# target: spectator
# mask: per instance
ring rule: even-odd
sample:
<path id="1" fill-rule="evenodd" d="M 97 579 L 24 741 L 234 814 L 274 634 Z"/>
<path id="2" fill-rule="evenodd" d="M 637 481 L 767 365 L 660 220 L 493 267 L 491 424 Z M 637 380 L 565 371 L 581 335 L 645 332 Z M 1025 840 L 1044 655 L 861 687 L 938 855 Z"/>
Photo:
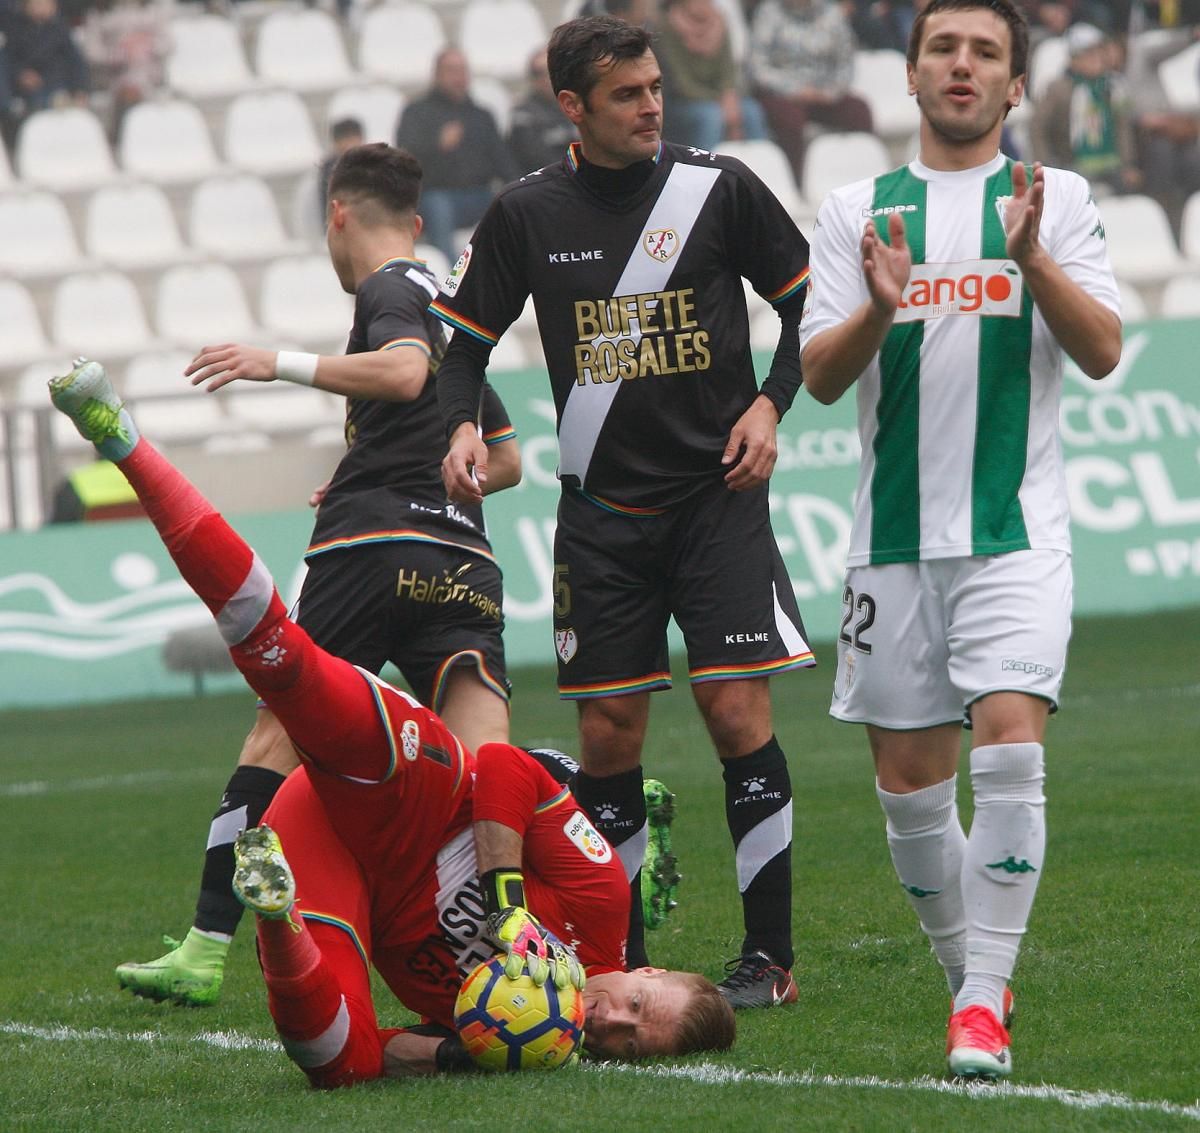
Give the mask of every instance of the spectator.
<path id="1" fill-rule="evenodd" d="M 839 5 L 830 0 L 761 0 L 752 21 L 748 65 L 754 91 L 765 109 L 770 128 L 792 163 L 798 184 L 802 176 L 807 127 L 812 123 L 843 131 L 871 131 L 871 112 L 864 100 L 849 91 L 856 45 L 854 35 Z"/>
<path id="2" fill-rule="evenodd" d="M 580 17 L 587 16 L 610 15 L 627 23 L 648 28 L 654 23 L 656 0 L 585 0 L 578 13 Z"/>
<path id="3" fill-rule="evenodd" d="M 1070 60 L 1067 71 L 1049 85 L 1035 108 L 1033 126 L 1035 157 L 1050 166 L 1071 169 L 1088 179 L 1090 183 L 1118 193 L 1135 191 L 1141 185 L 1141 173 L 1137 166 L 1131 101 L 1122 74 L 1115 68 L 1117 47 L 1099 28 L 1085 22 L 1072 25 L 1065 35 Z"/>
<path id="4" fill-rule="evenodd" d="M 112 104 L 111 134 L 116 139 L 125 113 L 130 107 L 162 89 L 165 81 L 165 63 L 171 44 L 167 9 L 157 0 L 103 0 L 88 12 L 79 32 L 84 54 L 93 71 L 103 77 L 97 84 L 111 92 Z"/>
<path id="5" fill-rule="evenodd" d="M 847 10 L 849 19 L 859 47 L 869 50 L 887 49 L 906 52 L 914 17 L 913 4 L 896 0 L 846 0 L 842 9 Z"/>
<path id="6" fill-rule="evenodd" d="M 514 106 L 512 111 L 509 145 L 516 164 L 525 172 L 539 169 L 562 159 L 567 146 L 579 136 L 574 128 L 561 112 L 550 81 L 545 47 L 531 54 L 528 64 L 528 91 L 524 99 Z"/>
<path id="7" fill-rule="evenodd" d="M 1162 204 L 1177 234 L 1180 228 L 1183 207 L 1188 197 L 1200 188 L 1200 115 L 1194 110 L 1172 106 L 1158 73 L 1160 64 L 1187 48 L 1200 36 L 1200 28 L 1191 27 L 1131 36 L 1128 45 L 1127 76 L 1132 96 L 1139 161 L 1147 191 Z M 1200 73 L 1195 81 L 1200 84 Z"/>
<path id="8" fill-rule="evenodd" d="M 766 137 L 766 124 L 760 104 L 740 91 L 740 69 L 734 57 L 728 26 L 714 0 L 662 0 L 663 17 L 656 39 L 656 54 L 664 75 L 666 118 L 665 133 L 672 141 L 711 151 L 722 141 Z"/>
<path id="9" fill-rule="evenodd" d="M 358 118 L 347 117 L 335 121 L 330 128 L 331 149 L 323 159 L 318 169 L 317 184 L 317 196 L 319 207 L 319 224 L 323 229 L 327 222 L 328 190 L 330 175 L 338 159 L 351 148 L 364 143 L 365 139 L 364 127 Z"/>
<path id="10" fill-rule="evenodd" d="M 419 209 L 424 221 L 425 241 L 439 248 L 453 263 L 460 251 L 454 237 L 455 230 L 475 225 L 492 199 L 494 185 L 514 179 L 519 174 L 498 131 L 492 114 L 472 100 L 469 93 L 470 77 L 466 55 L 456 47 L 446 47 L 436 57 L 431 90 L 404 109 L 397 133 L 396 144 L 412 153 L 424 168 L 424 185 Z"/>
<path id="11" fill-rule="evenodd" d="M 86 106 L 90 89 L 88 67 L 74 39 L 71 28 L 59 14 L 57 0 L 23 0 L 20 12 L 16 13 L 9 27 L 7 47 L 14 95 L 19 104 L 18 112 L 24 115 L 46 108 L 71 102 Z"/>

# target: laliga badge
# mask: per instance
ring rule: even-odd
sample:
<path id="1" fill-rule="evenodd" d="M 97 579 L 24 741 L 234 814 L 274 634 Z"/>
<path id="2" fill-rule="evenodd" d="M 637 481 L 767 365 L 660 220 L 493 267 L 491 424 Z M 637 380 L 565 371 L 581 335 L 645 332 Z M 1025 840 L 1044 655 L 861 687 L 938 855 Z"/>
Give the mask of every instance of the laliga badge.
<path id="1" fill-rule="evenodd" d="M 565 664 L 569 663 L 576 654 L 578 642 L 573 627 L 561 630 L 555 630 L 554 635 L 556 652 L 561 660 Z"/>
<path id="2" fill-rule="evenodd" d="M 607 840 L 598 832 L 584 813 L 576 810 L 563 828 L 564 832 L 573 844 L 590 860 L 600 863 L 609 861 L 612 857 L 613 851 Z"/>
<path id="3" fill-rule="evenodd" d="M 419 728 L 415 720 L 409 719 L 404 722 L 401 731 L 401 743 L 402 753 L 406 761 L 412 762 L 416 760 L 420 752 L 421 745 Z"/>
<path id="4" fill-rule="evenodd" d="M 469 267 L 473 251 L 472 244 L 468 243 L 463 250 L 454 264 L 449 274 L 441 286 L 442 292 L 448 296 L 452 297 L 456 294 Z"/>

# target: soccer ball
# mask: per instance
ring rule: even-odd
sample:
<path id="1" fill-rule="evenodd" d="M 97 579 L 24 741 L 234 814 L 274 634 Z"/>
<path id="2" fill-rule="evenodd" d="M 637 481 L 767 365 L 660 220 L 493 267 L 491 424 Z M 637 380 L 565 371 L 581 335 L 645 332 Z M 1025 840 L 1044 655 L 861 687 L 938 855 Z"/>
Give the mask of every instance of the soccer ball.
<path id="1" fill-rule="evenodd" d="M 582 993 L 571 985 L 560 991 L 550 979 L 538 987 L 524 971 L 518 980 L 510 980 L 504 973 L 505 955 L 499 954 L 477 966 L 464 981 L 455 1003 L 455 1024 L 459 1037 L 476 1064 L 487 1070 L 555 1069 L 567 1062 L 582 1044 L 585 1015 Z"/>

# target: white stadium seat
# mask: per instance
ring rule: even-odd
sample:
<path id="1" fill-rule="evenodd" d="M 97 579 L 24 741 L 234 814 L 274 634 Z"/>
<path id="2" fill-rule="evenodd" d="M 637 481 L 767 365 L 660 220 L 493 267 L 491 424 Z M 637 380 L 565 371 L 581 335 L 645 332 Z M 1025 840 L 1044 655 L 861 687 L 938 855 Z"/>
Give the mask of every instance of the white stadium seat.
<path id="1" fill-rule="evenodd" d="M 510 329 L 499 340 L 489 356 L 488 371 L 519 370 L 528 368 L 531 364 L 529 354 L 521 338 Z"/>
<path id="2" fill-rule="evenodd" d="M 1200 270 L 1200 190 L 1191 194 L 1185 204 L 1182 215 L 1180 243 L 1183 255 Z"/>
<path id="3" fill-rule="evenodd" d="M 346 83 L 353 78 L 337 21 L 329 13 L 317 8 L 298 9 L 278 8 L 269 12 L 259 24 L 254 57 L 254 68 L 259 78 L 269 83 L 300 91 L 327 90 Z"/>
<path id="4" fill-rule="evenodd" d="M 1058 36 L 1050 36 L 1037 43 L 1030 52 L 1028 87 L 1029 98 L 1036 103 L 1042 96 L 1049 85 L 1057 78 L 1065 72 L 1069 62 L 1069 56 L 1065 38 Z"/>
<path id="5" fill-rule="evenodd" d="M 269 387 L 255 387 L 250 383 L 238 382 L 224 388 L 209 396 L 221 399 L 225 413 L 243 428 L 303 430 L 332 426 L 337 429 L 344 428 L 345 402 L 319 390 L 276 383 Z"/>
<path id="6" fill-rule="evenodd" d="M 511 87 L 499 79 L 488 76 L 472 77 L 470 88 L 470 98 L 492 114 L 499 132 L 502 136 L 506 136 L 510 128 L 513 100 Z"/>
<path id="7" fill-rule="evenodd" d="M 210 131 L 203 114 L 194 103 L 181 99 L 170 99 L 141 101 L 129 109 L 123 121 L 118 151 L 121 167 L 128 173 L 164 184 L 192 181 L 216 172 L 220 166 Z"/>
<path id="8" fill-rule="evenodd" d="M 231 260 L 269 258 L 293 250 L 293 245 L 286 234 L 274 195 L 267 183 L 254 174 L 245 173 L 208 178 L 192 189 L 187 222 L 189 244 L 196 249 L 218 258 Z"/>
<path id="9" fill-rule="evenodd" d="M 20 276 L 56 276 L 88 266 L 80 250 L 67 208 L 59 197 L 48 190 L 32 189 L 0 192 L 0 270 Z"/>
<path id="10" fill-rule="evenodd" d="M 1189 266 L 1177 247 L 1165 211 L 1153 198 L 1140 194 L 1103 198 L 1099 207 L 1105 230 L 1109 256 L 1115 275 L 1135 284 L 1164 282 L 1175 275 L 1188 273 Z"/>
<path id="11" fill-rule="evenodd" d="M 1160 301 L 1160 312 L 1163 318 L 1200 318 L 1200 275 L 1175 276 L 1167 282 L 1163 290 Z"/>
<path id="12" fill-rule="evenodd" d="M 282 258 L 271 262 L 264 269 L 260 287 L 260 307 L 262 323 L 271 333 L 293 339 L 306 346 L 344 346 L 353 321 L 353 299 L 343 291 L 326 255 L 312 254 Z"/>
<path id="13" fill-rule="evenodd" d="M 20 366 L 48 356 L 50 345 L 44 333 L 32 295 L 24 285 L 17 280 L 0 278 L 0 365 L 7 367 Z"/>
<path id="14" fill-rule="evenodd" d="M 363 15 L 358 37 L 358 66 L 365 77 L 392 82 L 405 89 L 425 89 L 428 85 L 436 56 L 448 42 L 444 26 L 437 14 L 425 4 L 416 2 L 391 2 L 368 8 Z"/>
<path id="15" fill-rule="evenodd" d="M 255 81 L 248 64 L 239 28 L 232 19 L 213 13 L 199 13 L 187 16 L 177 16 L 171 19 L 172 48 L 167 58 L 166 73 L 168 87 L 190 98 L 228 96 L 253 88 Z"/>
<path id="16" fill-rule="evenodd" d="M 1178 110 L 1193 111 L 1200 109 L 1200 41 L 1164 60 L 1158 67 L 1158 76 L 1171 107 Z"/>
<path id="17" fill-rule="evenodd" d="M 873 134 L 861 132 L 819 134 L 809 143 L 805 155 L 803 173 L 802 196 L 813 205 L 819 206 L 830 191 L 849 183 L 885 172 L 893 166 L 888 151 L 880 138 Z"/>
<path id="18" fill-rule="evenodd" d="M 1118 286 L 1120 295 L 1122 319 L 1124 323 L 1143 321 L 1150 317 L 1150 310 L 1145 298 L 1137 287 L 1127 281 L 1118 279 Z"/>
<path id="19" fill-rule="evenodd" d="M 393 86 L 384 82 L 344 87 L 333 93 L 326 106 L 325 115 L 326 137 L 333 123 L 344 118 L 358 119 L 363 126 L 365 142 L 383 142 L 394 144 L 398 122 L 405 103 L 404 96 Z"/>
<path id="20" fill-rule="evenodd" d="M 293 91 L 275 90 L 263 92 L 249 92 L 236 96 L 228 107 L 225 128 L 225 155 L 228 162 L 237 168 L 264 175 L 300 172 L 319 161 L 322 155 L 310 115 L 300 95 Z"/>
<path id="21" fill-rule="evenodd" d="M 769 188 L 793 217 L 807 213 L 806 205 L 797 186 L 791 164 L 781 147 L 774 141 L 767 139 L 759 140 L 727 141 L 720 143 L 719 152 L 739 159 L 753 171 Z"/>
<path id="22" fill-rule="evenodd" d="M 86 190 L 113 180 L 117 173 L 110 146 L 103 125 L 95 112 L 85 107 L 69 106 L 35 112 L 24 122 L 17 139 L 15 154 L 16 166 L 22 181 L 60 191 Z"/>
<path id="23" fill-rule="evenodd" d="M 195 352 L 207 344 L 261 339 L 262 334 L 252 318 L 245 291 L 235 271 L 226 264 L 210 263 L 193 265 L 177 265 L 162 273 L 156 288 L 156 322 L 161 338 Z"/>
<path id="24" fill-rule="evenodd" d="M 8 157 L 6 146 L 0 145 L 0 189 L 5 189 L 11 186 L 14 181 L 14 177 Z"/>
<path id="25" fill-rule="evenodd" d="M 855 52 L 851 89 L 866 101 L 871 110 L 873 131 L 885 139 L 898 139 L 908 136 L 919 127 L 920 115 L 914 98 L 905 93 L 907 89 L 906 62 L 904 53 L 893 50 L 860 50 Z"/>
<path id="26" fill-rule="evenodd" d="M 124 395 L 130 399 L 169 396 L 189 393 L 192 389 L 188 378 L 183 375 L 194 354 L 181 348 L 141 353 L 133 356 L 126 365 L 122 388 Z"/>
<path id="27" fill-rule="evenodd" d="M 525 75 L 529 57 L 536 50 L 546 45 L 548 33 L 537 7 L 529 0 L 468 0 L 460 15 L 459 40 L 473 76 L 490 76 L 514 83 Z"/>
<path id="28" fill-rule="evenodd" d="M 80 354 L 108 361 L 116 356 L 125 357 L 157 346 L 136 288 L 129 276 L 115 269 L 74 273 L 61 279 L 55 289 L 52 302 L 51 337 L 55 347 L 72 356 Z"/>
<path id="29" fill-rule="evenodd" d="M 103 187 L 93 192 L 87 203 L 85 225 L 85 244 L 89 255 L 96 259 L 124 269 L 159 266 L 190 258 L 192 253 L 184 246 L 171 205 L 162 189 L 158 185 L 144 182 Z"/>

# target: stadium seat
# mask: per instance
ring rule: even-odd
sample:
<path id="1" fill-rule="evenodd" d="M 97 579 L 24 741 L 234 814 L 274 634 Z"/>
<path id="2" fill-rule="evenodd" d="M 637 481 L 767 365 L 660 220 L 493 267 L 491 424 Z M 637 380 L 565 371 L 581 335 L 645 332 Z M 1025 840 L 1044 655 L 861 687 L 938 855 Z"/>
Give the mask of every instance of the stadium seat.
<path id="1" fill-rule="evenodd" d="M 866 101 L 871 110 L 873 131 L 885 139 L 900 139 L 909 135 L 919 127 L 920 115 L 914 98 L 904 93 L 907 88 L 906 60 L 903 53 L 895 50 L 857 50 L 854 55 L 851 89 Z"/>
<path id="2" fill-rule="evenodd" d="M 299 172 L 318 162 L 322 155 L 310 115 L 300 95 L 293 91 L 275 90 L 264 92 L 248 92 L 235 96 L 228 108 L 225 126 L 225 155 L 228 162 L 237 168 L 263 175 Z"/>
<path id="3" fill-rule="evenodd" d="M 778 144 L 768 139 L 760 140 L 731 141 L 721 142 L 719 152 L 739 159 L 753 171 L 770 189 L 793 217 L 806 213 L 808 210 L 797 186 L 791 164 L 784 152 Z"/>
<path id="4" fill-rule="evenodd" d="M 327 90 L 349 82 L 353 78 L 338 23 L 332 15 L 318 8 L 293 9 L 282 7 L 269 11 L 258 27 L 254 56 L 254 69 L 259 78 L 271 84 L 299 91 Z"/>
<path id="5" fill-rule="evenodd" d="M 353 319 L 353 298 L 343 292 L 326 255 L 314 254 L 281 258 L 265 265 L 260 286 L 260 309 L 263 326 L 273 334 L 293 339 L 305 346 L 321 348 L 344 347 Z"/>
<path id="6" fill-rule="evenodd" d="M 67 208 L 59 197 L 48 190 L 32 189 L 13 189 L 0 193 L 0 270 L 20 276 L 56 276 L 89 266 L 83 258 Z"/>
<path id="7" fill-rule="evenodd" d="M 226 264 L 210 263 L 194 265 L 177 265 L 162 273 L 156 288 L 156 324 L 162 339 L 194 352 L 206 344 L 225 342 L 262 342 L 262 331 L 254 322 L 243 286 L 234 270 Z"/>
<path id="8" fill-rule="evenodd" d="M 1169 104 L 1174 109 L 1188 111 L 1200 110 L 1200 41 L 1161 62 L 1158 67 L 1158 76 Z"/>
<path id="9" fill-rule="evenodd" d="M 1065 38 L 1058 36 L 1051 36 L 1042 40 L 1033 47 L 1030 53 L 1029 65 L 1028 92 L 1029 98 L 1036 103 L 1042 96 L 1049 85 L 1066 71 L 1069 61 L 1068 51 Z"/>
<path id="10" fill-rule="evenodd" d="M 21 179 L 30 184 L 68 192 L 88 189 L 114 180 L 117 171 L 104 127 L 96 113 L 84 107 L 69 106 L 35 112 L 24 123 L 18 136 L 15 149 L 15 164 Z"/>
<path id="11" fill-rule="evenodd" d="M 531 0 L 468 0 L 460 15 L 459 41 L 473 75 L 492 77 L 514 83 L 525 75 L 527 62 L 532 52 L 546 45 L 548 34 L 539 10 Z"/>
<path id="12" fill-rule="evenodd" d="M 755 296 L 757 302 L 750 309 L 750 342 L 752 350 L 764 352 L 774 352 L 779 343 L 781 328 L 779 316 L 773 308 L 759 297 Z"/>
<path id="13" fill-rule="evenodd" d="M 84 355 L 103 359 L 107 362 L 159 346 L 153 336 L 135 285 L 127 275 L 114 268 L 69 274 L 59 281 L 53 294 L 50 333 L 55 349 L 60 349 L 69 356 Z"/>
<path id="14" fill-rule="evenodd" d="M 225 413 L 243 428 L 265 430 L 269 432 L 311 430 L 330 425 L 339 430 L 344 429 L 345 401 L 319 390 L 276 383 L 270 387 L 255 387 L 248 383 L 234 383 L 208 396 L 220 400 Z"/>
<path id="15" fill-rule="evenodd" d="M 875 176 L 888 170 L 892 165 L 888 150 L 880 138 L 873 134 L 862 132 L 820 134 L 810 142 L 805 155 L 803 174 L 802 197 L 818 207 L 830 190 L 861 179 Z"/>
<path id="16" fill-rule="evenodd" d="M 1144 321 L 1150 317 L 1150 310 L 1145 298 L 1140 290 L 1132 284 L 1122 279 L 1118 279 L 1118 287 L 1120 296 L 1122 319 L 1124 323 Z"/>
<path id="17" fill-rule="evenodd" d="M 216 258 L 232 260 L 269 258 L 297 250 L 285 231 L 275 198 L 269 186 L 254 174 L 245 173 L 208 178 L 192 190 L 187 219 L 188 240 L 191 246 Z"/>
<path id="18" fill-rule="evenodd" d="M 190 393 L 193 388 L 183 372 L 194 356 L 192 352 L 176 348 L 139 353 L 130 358 L 126 366 L 121 388 L 123 395 L 131 399 L 171 396 Z"/>
<path id="19" fill-rule="evenodd" d="M 144 182 L 103 187 L 93 192 L 87 203 L 85 225 L 85 245 L 90 257 L 124 269 L 159 266 L 188 259 L 192 254 L 183 244 L 171 205 L 162 189 L 155 184 Z"/>
<path id="20" fill-rule="evenodd" d="M 1175 275 L 1186 274 L 1190 267 L 1179 251 L 1163 208 L 1151 197 L 1139 194 L 1104 198 L 1099 206 L 1105 230 L 1110 261 L 1117 276 L 1135 284 L 1163 282 Z"/>
<path id="21" fill-rule="evenodd" d="M 415 2 L 394 2 L 368 8 L 364 13 L 358 36 L 358 66 L 365 77 L 392 83 L 409 90 L 427 88 L 431 76 L 434 58 L 447 43 L 445 28 L 437 14 L 426 4 Z"/>
<path id="22" fill-rule="evenodd" d="M 1160 300 L 1160 313 L 1163 318 L 1200 318 L 1200 275 L 1173 276 L 1165 285 Z"/>
<path id="23" fill-rule="evenodd" d="M 473 100 L 492 114 L 498 130 L 502 136 L 506 136 L 510 130 L 513 99 L 511 87 L 505 81 L 489 76 L 472 77 L 470 95 Z"/>
<path id="24" fill-rule="evenodd" d="M 130 108 L 123 121 L 118 151 L 120 165 L 126 173 L 163 184 L 192 181 L 216 172 L 220 166 L 210 131 L 203 114 L 195 104 L 185 99 L 170 99 L 141 101 Z"/>
<path id="25" fill-rule="evenodd" d="M 230 424 L 217 397 L 192 387 L 183 372 L 193 356 L 190 352 L 179 350 L 165 350 L 134 355 L 127 364 L 121 384 L 122 395 L 130 401 L 140 430 L 155 442 L 174 443 L 203 443 L 216 433 L 228 431 Z"/>
<path id="26" fill-rule="evenodd" d="M 425 262 L 439 283 L 447 278 L 452 265 L 444 252 L 432 245 L 420 243 L 415 246 L 415 258 Z"/>
<path id="27" fill-rule="evenodd" d="M 0 365 L 6 368 L 20 366 L 45 358 L 50 354 L 50 345 L 44 333 L 34 300 L 28 289 L 18 280 L 0 278 Z"/>
<path id="28" fill-rule="evenodd" d="M 13 184 L 15 180 L 7 152 L 7 147 L 0 144 L 0 189 L 7 189 Z"/>
<path id="29" fill-rule="evenodd" d="M 239 27 L 232 19 L 213 13 L 198 13 L 193 15 L 173 17 L 171 21 L 172 47 L 166 66 L 167 87 L 189 98 L 230 96 L 250 89 L 257 84 L 248 65 Z"/>
<path id="30" fill-rule="evenodd" d="M 520 336 L 510 331 L 502 336 L 491 352 L 488 364 L 489 372 L 509 370 L 519 370 L 528 368 L 531 364 L 530 356 Z"/>
<path id="31" fill-rule="evenodd" d="M 1180 244 L 1183 255 L 1200 269 L 1200 190 L 1190 195 L 1186 202 L 1182 213 Z"/>
<path id="32" fill-rule="evenodd" d="M 325 110 L 325 132 L 327 137 L 333 123 L 344 118 L 357 118 L 364 128 L 364 141 L 394 143 L 399 118 L 405 103 L 404 96 L 392 85 L 381 83 L 343 87 L 331 95 Z"/>

